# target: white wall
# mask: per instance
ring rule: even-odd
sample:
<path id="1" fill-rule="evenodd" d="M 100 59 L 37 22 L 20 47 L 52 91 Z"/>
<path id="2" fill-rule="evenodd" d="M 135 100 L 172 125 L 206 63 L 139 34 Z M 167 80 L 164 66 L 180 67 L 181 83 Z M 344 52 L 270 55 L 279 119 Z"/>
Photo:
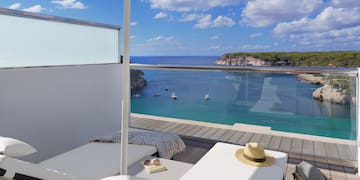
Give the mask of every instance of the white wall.
<path id="1" fill-rule="evenodd" d="M 109 64 L 107 65 L 87 65 L 81 66 L 47 67 L 16 69 L 0 69 L 0 136 L 6 136 L 16 138 L 24 141 L 34 146 L 38 152 L 23 159 L 38 162 L 86 143 L 92 138 L 110 133 L 120 129 L 121 111 L 121 65 L 117 64 Z"/>

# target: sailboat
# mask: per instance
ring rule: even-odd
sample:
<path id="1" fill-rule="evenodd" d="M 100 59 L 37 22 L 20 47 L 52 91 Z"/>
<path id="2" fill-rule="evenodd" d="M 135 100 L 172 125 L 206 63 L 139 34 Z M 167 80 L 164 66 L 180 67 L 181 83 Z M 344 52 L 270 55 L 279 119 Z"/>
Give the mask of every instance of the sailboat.
<path id="1" fill-rule="evenodd" d="M 173 92 L 171 96 L 171 97 L 173 100 L 177 100 L 177 97 L 175 93 Z"/>
<path id="2" fill-rule="evenodd" d="M 206 94 L 204 97 L 205 100 L 208 101 L 210 99 L 209 94 Z"/>

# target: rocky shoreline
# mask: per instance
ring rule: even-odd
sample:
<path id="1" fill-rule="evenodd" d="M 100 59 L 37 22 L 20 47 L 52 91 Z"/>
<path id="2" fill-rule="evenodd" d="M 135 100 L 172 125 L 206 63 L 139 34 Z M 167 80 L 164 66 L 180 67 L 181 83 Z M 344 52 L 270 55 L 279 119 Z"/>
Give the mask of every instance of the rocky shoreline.
<path id="1" fill-rule="evenodd" d="M 271 64 L 270 62 L 266 62 L 266 61 L 249 56 L 238 56 L 222 55 L 219 59 L 215 61 L 215 64 L 221 65 L 244 66 L 270 66 Z"/>
<path id="2" fill-rule="evenodd" d="M 340 80 L 332 79 L 326 80 L 321 76 L 315 76 L 311 74 L 298 74 L 297 79 L 308 83 L 322 85 L 322 87 L 317 88 L 312 94 L 313 98 L 318 100 L 321 101 L 325 101 L 338 104 L 348 104 L 350 103 L 352 98 L 351 98 L 350 94 L 343 83 L 349 83 L 347 82 L 340 82 Z"/>

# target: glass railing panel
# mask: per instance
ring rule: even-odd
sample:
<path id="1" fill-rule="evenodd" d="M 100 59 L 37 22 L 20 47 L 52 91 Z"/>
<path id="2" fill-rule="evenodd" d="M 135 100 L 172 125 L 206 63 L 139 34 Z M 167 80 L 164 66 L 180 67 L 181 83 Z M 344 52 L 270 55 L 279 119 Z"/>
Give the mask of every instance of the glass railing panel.
<path id="1" fill-rule="evenodd" d="M 229 71 L 205 70 L 178 70 L 142 69 L 143 78 L 147 81 L 147 85 L 132 92 L 131 105 L 131 112 L 136 113 L 169 117 L 222 124 L 233 125 L 237 123 L 247 124 L 271 127 L 272 130 L 354 140 L 356 138 L 356 105 L 355 101 L 356 91 L 356 76 L 338 73 L 332 74 L 312 74 L 302 75 L 291 73 L 277 72 L 233 70 Z M 176 101 L 171 97 L 176 95 Z"/>
<path id="2" fill-rule="evenodd" d="M 76 20 L 24 12 L 18 11 L 1 9 L 0 14 L 0 24 L 2 25 L 0 29 L 0 47 L 1 51 L 0 56 L 0 67 L 13 67 L 36 66 L 62 65 L 85 64 L 117 63 L 119 59 L 119 29 L 98 25 L 94 23 L 80 21 Z"/>

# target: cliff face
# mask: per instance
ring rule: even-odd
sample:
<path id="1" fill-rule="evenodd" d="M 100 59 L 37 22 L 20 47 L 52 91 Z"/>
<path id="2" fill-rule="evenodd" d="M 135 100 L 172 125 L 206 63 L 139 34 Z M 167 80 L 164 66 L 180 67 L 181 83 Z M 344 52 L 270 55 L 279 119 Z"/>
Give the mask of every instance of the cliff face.
<path id="1" fill-rule="evenodd" d="M 321 76 L 315 76 L 311 74 L 300 74 L 296 77 L 300 80 L 308 83 L 322 85 L 322 87 L 317 88 L 312 94 L 313 98 L 320 101 L 327 101 L 332 103 L 341 104 L 347 104 L 351 102 L 351 99 L 349 93 L 343 84 L 345 84 L 348 82 L 339 82 L 335 80 L 326 80 Z"/>
<path id="2" fill-rule="evenodd" d="M 143 77 L 144 73 L 140 70 L 131 70 L 131 94 L 135 94 L 135 93 L 140 91 L 145 87 L 147 86 L 147 82 Z"/>
<path id="3" fill-rule="evenodd" d="M 215 64 L 224 65 L 229 65 L 246 66 L 270 66 L 271 64 L 270 62 L 266 62 L 266 61 L 249 56 L 240 56 L 232 57 L 228 55 L 222 55 L 216 62 L 215 60 Z"/>

